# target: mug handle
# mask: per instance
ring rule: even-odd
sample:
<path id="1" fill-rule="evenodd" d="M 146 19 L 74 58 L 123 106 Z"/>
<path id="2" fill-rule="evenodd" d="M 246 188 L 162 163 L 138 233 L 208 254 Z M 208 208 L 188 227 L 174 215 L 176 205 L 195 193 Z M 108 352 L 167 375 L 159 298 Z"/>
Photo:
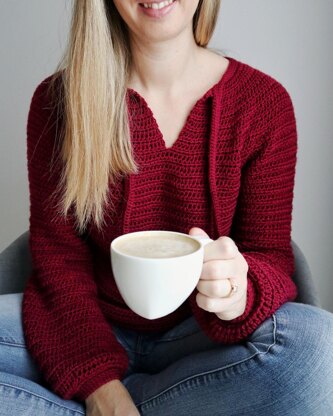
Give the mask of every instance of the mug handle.
<path id="1" fill-rule="evenodd" d="M 215 240 L 210 239 L 209 237 L 199 236 L 190 236 L 195 239 L 202 244 L 203 247 L 210 243 L 214 241 Z"/>

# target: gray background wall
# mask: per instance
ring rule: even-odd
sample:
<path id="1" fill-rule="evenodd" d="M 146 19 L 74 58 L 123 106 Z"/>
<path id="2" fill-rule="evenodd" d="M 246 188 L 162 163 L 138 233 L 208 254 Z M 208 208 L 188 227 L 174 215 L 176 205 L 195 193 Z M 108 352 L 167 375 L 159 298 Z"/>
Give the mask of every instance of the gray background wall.
<path id="1" fill-rule="evenodd" d="M 293 221 L 293 237 L 302 248 L 308 259 L 318 285 L 323 306 L 333 312 L 333 223 L 332 219 L 333 205 L 332 167 L 333 145 L 333 70 L 333 29 L 330 21 L 333 14 L 333 2 L 329 0 L 236 0 L 222 0 L 220 17 L 212 45 L 276 78 L 288 89 L 294 104 L 298 128 L 299 142 Z M 66 42 L 71 4 L 70 0 L 0 0 L 0 86 L 1 90 L 0 111 L 0 251 L 17 236 L 28 228 L 29 209 L 26 164 L 26 152 L 25 133 L 28 110 L 33 91 L 39 82 L 53 72 Z"/>

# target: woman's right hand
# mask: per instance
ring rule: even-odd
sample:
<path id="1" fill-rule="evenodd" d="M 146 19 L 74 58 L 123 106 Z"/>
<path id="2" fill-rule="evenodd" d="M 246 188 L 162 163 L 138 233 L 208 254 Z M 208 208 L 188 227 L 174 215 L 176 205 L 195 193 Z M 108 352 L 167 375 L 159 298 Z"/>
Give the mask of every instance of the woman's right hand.
<path id="1" fill-rule="evenodd" d="M 87 397 L 86 402 L 86 415 L 89 416 L 141 416 L 140 415 L 128 391 L 122 383 L 118 380 L 113 380 L 99 388 Z"/>

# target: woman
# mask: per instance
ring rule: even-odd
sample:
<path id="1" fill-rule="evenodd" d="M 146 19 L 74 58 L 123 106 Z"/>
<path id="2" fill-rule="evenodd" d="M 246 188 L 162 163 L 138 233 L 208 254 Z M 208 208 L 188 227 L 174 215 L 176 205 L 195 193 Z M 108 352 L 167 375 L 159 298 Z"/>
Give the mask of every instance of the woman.
<path id="1" fill-rule="evenodd" d="M 74 10 L 69 48 L 58 72 L 41 83 L 33 96 L 28 121 L 28 163 L 31 202 L 30 241 L 34 269 L 23 298 L 24 340 L 20 326 L 20 299 L 17 295 L 1 299 L 1 310 L 7 312 L 8 319 L 2 318 L 1 328 L 11 341 L 1 345 L 1 383 L 5 414 L 117 416 L 152 415 L 330 415 L 333 410 L 332 314 L 316 308 L 295 303 L 296 289 L 292 281 L 293 257 L 290 243 L 292 202 L 296 156 L 296 127 L 292 103 L 287 92 L 277 81 L 244 63 L 215 53 L 206 48 L 217 19 L 220 0 L 173 0 L 142 3 L 136 0 L 76 0 Z M 214 241 L 206 246 L 202 274 L 196 290 L 180 308 L 166 317 L 150 321 L 138 316 L 124 304 L 112 277 L 109 254 L 109 243 L 120 234 L 149 229 L 163 229 L 210 236 Z M 16 347 L 26 342 L 30 354 Z M 15 367 L 8 364 L 9 353 Z"/>

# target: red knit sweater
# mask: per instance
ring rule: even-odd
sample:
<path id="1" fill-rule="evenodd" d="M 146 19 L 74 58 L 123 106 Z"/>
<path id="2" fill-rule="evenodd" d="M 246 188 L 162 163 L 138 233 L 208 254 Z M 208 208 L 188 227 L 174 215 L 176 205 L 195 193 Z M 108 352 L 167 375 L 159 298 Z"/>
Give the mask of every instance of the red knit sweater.
<path id="1" fill-rule="evenodd" d="M 290 97 L 282 85 L 264 73 L 229 57 L 230 63 L 223 77 L 196 102 L 177 140 L 170 150 L 166 148 L 160 130 L 145 100 L 133 90 L 128 90 L 127 97 L 132 142 L 139 173 L 118 180 L 108 193 L 116 212 L 107 211 L 107 227 L 100 233 L 92 223 L 84 235 L 77 235 L 72 215 L 65 220 L 57 215 L 55 198 L 49 199 L 56 188 L 61 170 L 58 135 L 61 118 L 47 95 L 48 78 L 38 86 L 32 99 L 27 126 L 27 149 L 30 193 L 30 242 L 33 260 L 33 272 L 24 295 L 23 315 L 27 346 L 53 390 L 65 398 L 83 399 L 104 383 L 124 375 L 129 364 L 126 352 L 113 335 L 112 323 L 142 332 L 166 331 L 193 313 L 199 324 L 209 337 L 222 343 L 234 343 L 244 339 L 281 305 L 296 296 L 296 289 L 291 279 L 294 267 L 291 246 L 291 218 L 297 142 L 294 112 Z M 214 240 L 223 234 L 233 238 L 248 263 L 248 300 L 245 314 L 232 321 L 224 321 L 198 307 L 195 301 L 195 291 L 179 309 L 166 317 L 150 321 L 138 316 L 125 305 L 115 285 L 111 270 L 109 248 L 111 241 L 119 235 L 133 231 L 156 229 L 174 230 L 187 233 L 192 226 L 202 227 Z"/>

